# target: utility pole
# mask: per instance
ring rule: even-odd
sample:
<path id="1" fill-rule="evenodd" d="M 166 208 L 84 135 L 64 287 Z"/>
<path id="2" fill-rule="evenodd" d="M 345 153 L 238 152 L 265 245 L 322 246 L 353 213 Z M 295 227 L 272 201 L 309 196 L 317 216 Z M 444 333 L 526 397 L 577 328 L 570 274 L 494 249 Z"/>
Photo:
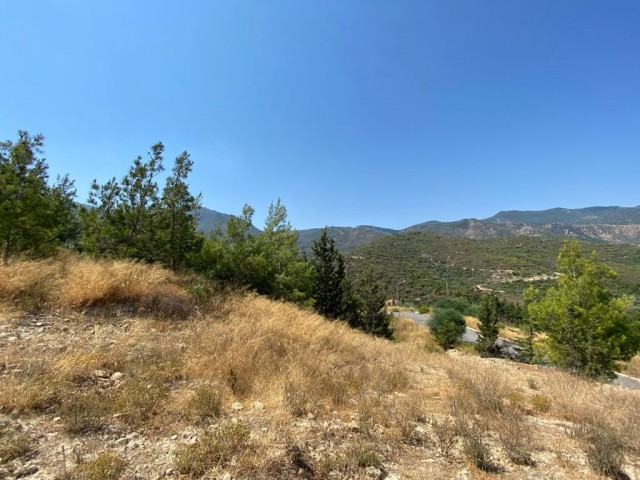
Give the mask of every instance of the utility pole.
<path id="1" fill-rule="evenodd" d="M 400 284 L 402 284 L 406 282 L 406 279 L 401 281 L 396 284 L 396 302 L 399 302 L 399 288 L 398 288 Z"/>

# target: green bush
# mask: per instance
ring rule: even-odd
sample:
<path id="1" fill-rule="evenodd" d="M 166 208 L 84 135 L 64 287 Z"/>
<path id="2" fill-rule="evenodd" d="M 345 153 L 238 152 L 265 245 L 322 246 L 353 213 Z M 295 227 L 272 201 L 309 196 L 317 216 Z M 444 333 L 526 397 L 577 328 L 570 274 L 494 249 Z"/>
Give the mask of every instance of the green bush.
<path id="1" fill-rule="evenodd" d="M 463 315 L 477 316 L 479 309 L 479 305 L 474 303 L 470 303 L 467 299 L 458 297 L 453 297 L 451 298 L 447 298 L 439 301 L 434 304 L 434 309 L 455 309 Z"/>
<path id="2" fill-rule="evenodd" d="M 462 315 L 458 310 L 451 308 L 445 309 L 436 309 L 429 323 L 429 327 L 437 343 L 446 349 L 453 348 L 460 340 L 465 331 L 465 321 Z"/>

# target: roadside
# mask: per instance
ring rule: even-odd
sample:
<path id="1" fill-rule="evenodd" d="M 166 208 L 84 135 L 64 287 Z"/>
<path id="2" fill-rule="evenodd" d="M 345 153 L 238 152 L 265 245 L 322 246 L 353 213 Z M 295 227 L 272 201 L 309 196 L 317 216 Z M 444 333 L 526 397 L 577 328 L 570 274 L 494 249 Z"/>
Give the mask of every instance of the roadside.
<path id="1" fill-rule="evenodd" d="M 465 321 L 467 325 L 465 333 L 461 340 L 468 343 L 477 343 L 479 336 L 477 327 L 478 323 L 477 317 L 465 316 Z M 611 383 L 630 389 L 636 390 L 640 390 L 640 378 L 617 372 L 616 377 Z M 403 311 L 401 312 L 392 312 L 394 316 L 409 318 L 416 322 L 417 324 L 426 326 L 431 317 L 430 315 L 421 314 L 414 311 Z M 500 337 L 498 341 L 499 346 L 508 350 L 511 356 L 517 353 L 518 347 L 514 340 L 522 337 L 517 335 L 510 338 Z M 635 366 L 638 360 L 635 356 L 631 363 Z M 501 335 L 505 329 L 501 329 Z M 469 327 L 471 325 L 475 326 L 476 328 Z"/>

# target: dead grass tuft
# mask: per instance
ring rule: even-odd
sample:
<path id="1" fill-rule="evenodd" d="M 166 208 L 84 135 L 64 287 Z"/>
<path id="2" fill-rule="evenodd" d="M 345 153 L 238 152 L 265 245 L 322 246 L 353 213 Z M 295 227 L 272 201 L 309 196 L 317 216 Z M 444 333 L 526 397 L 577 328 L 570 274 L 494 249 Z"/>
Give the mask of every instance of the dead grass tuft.
<path id="1" fill-rule="evenodd" d="M 0 427 L 0 465 L 4 464 L 16 459 L 28 456 L 34 452 L 34 440 L 27 434 L 25 432 L 13 429 Z"/>
<path id="2" fill-rule="evenodd" d="M 177 450 L 175 456 L 176 466 L 179 472 L 192 478 L 200 477 L 213 467 L 228 464 L 239 454 L 248 448 L 249 444 L 250 430 L 245 424 L 227 422 L 221 425 L 199 437 L 197 442 L 191 445 L 186 445 Z"/>
<path id="3" fill-rule="evenodd" d="M 71 476 L 73 480 L 117 480 L 121 478 L 128 463 L 117 456 L 109 454 L 100 454 L 95 459 L 78 464 Z"/>

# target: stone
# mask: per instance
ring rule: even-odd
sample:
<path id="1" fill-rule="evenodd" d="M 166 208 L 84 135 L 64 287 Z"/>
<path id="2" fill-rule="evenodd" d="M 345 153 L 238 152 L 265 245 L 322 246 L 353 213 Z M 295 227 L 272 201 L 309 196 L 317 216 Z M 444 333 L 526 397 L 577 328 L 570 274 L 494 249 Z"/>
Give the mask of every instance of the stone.
<path id="1" fill-rule="evenodd" d="M 241 410 L 244 408 L 242 404 L 243 403 L 237 402 L 231 405 L 232 410 L 237 411 Z"/>
<path id="2" fill-rule="evenodd" d="M 117 381 L 121 379 L 124 375 L 122 372 L 115 372 L 110 376 L 110 380 L 113 381 Z"/>
<path id="3" fill-rule="evenodd" d="M 16 478 L 21 478 L 32 475 L 38 472 L 39 468 L 35 465 L 25 465 L 25 466 L 21 468 L 14 472 L 15 479 Z"/>

